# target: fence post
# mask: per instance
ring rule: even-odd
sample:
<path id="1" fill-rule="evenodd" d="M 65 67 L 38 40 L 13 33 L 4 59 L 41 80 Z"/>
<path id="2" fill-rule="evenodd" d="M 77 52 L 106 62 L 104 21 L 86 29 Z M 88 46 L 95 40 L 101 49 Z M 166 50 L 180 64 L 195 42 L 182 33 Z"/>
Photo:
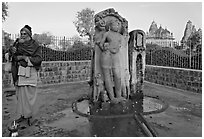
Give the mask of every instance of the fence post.
<path id="1" fill-rule="evenodd" d="M 150 48 L 150 65 L 152 65 L 152 50 Z"/>
<path id="2" fill-rule="evenodd" d="M 189 68 L 191 69 L 191 41 L 189 39 L 189 51 L 190 49 L 189 58 L 189 65 L 190 67 Z"/>
<path id="3" fill-rule="evenodd" d="M 66 46 L 65 37 L 64 35 L 64 52 L 66 50 Z"/>

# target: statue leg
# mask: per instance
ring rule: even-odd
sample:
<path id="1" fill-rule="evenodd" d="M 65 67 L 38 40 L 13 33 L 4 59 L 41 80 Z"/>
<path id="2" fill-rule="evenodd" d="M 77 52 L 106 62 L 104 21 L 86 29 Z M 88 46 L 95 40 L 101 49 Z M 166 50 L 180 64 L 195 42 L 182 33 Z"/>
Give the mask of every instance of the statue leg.
<path id="1" fill-rule="evenodd" d="M 116 101 L 117 102 L 115 103 L 120 102 L 127 99 L 125 99 L 125 98 L 121 96 L 122 87 L 121 82 L 121 78 L 120 69 L 118 68 L 113 68 L 114 83 L 115 85 Z"/>
<path id="2" fill-rule="evenodd" d="M 113 68 L 113 73 L 114 79 L 115 89 L 116 97 L 119 98 L 121 97 L 121 82 L 120 69 L 118 68 Z"/>
<path id="3" fill-rule="evenodd" d="M 126 90 L 126 85 L 122 83 L 122 91 L 121 89 L 122 93 L 122 97 L 126 98 L 127 97 Z"/>
<path id="4" fill-rule="evenodd" d="M 129 83 L 125 84 L 128 86 L 126 86 L 127 90 L 127 99 L 129 99 L 130 93 L 130 88 Z"/>
<path id="5" fill-rule="evenodd" d="M 115 99 L 114 98 L 114 92 L 111 79 L 110 69 L 108 68 L 103 68 L 103 72 L 105 84 L 105 87 L 111 100 Z"/>

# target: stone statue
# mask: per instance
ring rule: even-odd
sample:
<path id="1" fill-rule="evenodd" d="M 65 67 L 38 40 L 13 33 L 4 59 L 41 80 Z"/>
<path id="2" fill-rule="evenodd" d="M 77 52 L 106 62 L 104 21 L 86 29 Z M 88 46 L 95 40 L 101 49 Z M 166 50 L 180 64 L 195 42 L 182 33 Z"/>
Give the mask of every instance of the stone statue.
<path id="1" fill-rule="evenodd" d="M 99 97 L 101 92 L 107 92 L 108 97 L 112 103 L 116 103 L 124 100 L 128 98 L 130 93 L 129 84 L 130 74 L 129 76 L 128 57 L 128 38 L 127 21 L 118 14 L 115 10 L 111 8 L 101 12 L 95 15 L 95 33 L 94 40 L 95 44 L 94 65 L 93 70 L 94 68 L 93 79 L 95 81 L 93 85 L 93 97 L 94 101 L 98 101 L 98 97 Z M 95 83 L 96 81 L 101 83 L 100 86 Z M 103 89 L 103 91 L 99 91 L 99 87 Z M 98 79 L 98 75 L 102 76 Z M 102 85 L 105 87 L 100 87 Z"/>
<path id="2" fill-rule="evenodd" d="M 121 46 L 121 41 L 123 36 L 119 33 L 119 28 L 120 30 L 121 26 L 120 22 L 116 19 L 117 20 L 111 20 L 111 22 L 109 24 L 109 31 L 105 32 L 101 41 L 100 40 L 100 45 L 99 45 L 102 52 L 101 57 L 101 62 L 102 72 L 104 76 L 105 86 L 105 87 L 107 90 L 109 96 L 112 101 L 115 101 L 123 99 L 121 95 L 121 76 L 120 53 L 119 53 Z M 113 75 L 113 82 L 114 80 L 116 99 L 114 96 L 114 92 L 111 79 L 111 71 Z"/>

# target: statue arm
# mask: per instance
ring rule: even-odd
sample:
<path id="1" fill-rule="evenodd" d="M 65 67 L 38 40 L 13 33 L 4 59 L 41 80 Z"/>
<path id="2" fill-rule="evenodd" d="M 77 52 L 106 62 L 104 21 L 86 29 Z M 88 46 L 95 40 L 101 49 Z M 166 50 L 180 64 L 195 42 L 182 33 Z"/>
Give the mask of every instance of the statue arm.
<path id="1" fill-rule="evenodd" d="M 107 32 L 105 33 L 104 34 L 100 42 L 99 46 L 103 52 L 104 48 L 104 44 L 107 37 Z"/>

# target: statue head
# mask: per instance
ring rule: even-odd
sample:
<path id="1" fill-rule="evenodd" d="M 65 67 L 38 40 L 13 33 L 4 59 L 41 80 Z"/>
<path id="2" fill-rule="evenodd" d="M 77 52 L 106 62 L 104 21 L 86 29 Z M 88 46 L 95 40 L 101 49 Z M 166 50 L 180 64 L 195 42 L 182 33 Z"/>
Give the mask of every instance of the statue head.
<path id="1" fill-rule="evenodd" d="M 111 20 L 109 24 L 109 29 L 115 32 L 120 32 L 121 30 L 121 22 L 117 19 L 113 19 L 115 20 Z"/>

